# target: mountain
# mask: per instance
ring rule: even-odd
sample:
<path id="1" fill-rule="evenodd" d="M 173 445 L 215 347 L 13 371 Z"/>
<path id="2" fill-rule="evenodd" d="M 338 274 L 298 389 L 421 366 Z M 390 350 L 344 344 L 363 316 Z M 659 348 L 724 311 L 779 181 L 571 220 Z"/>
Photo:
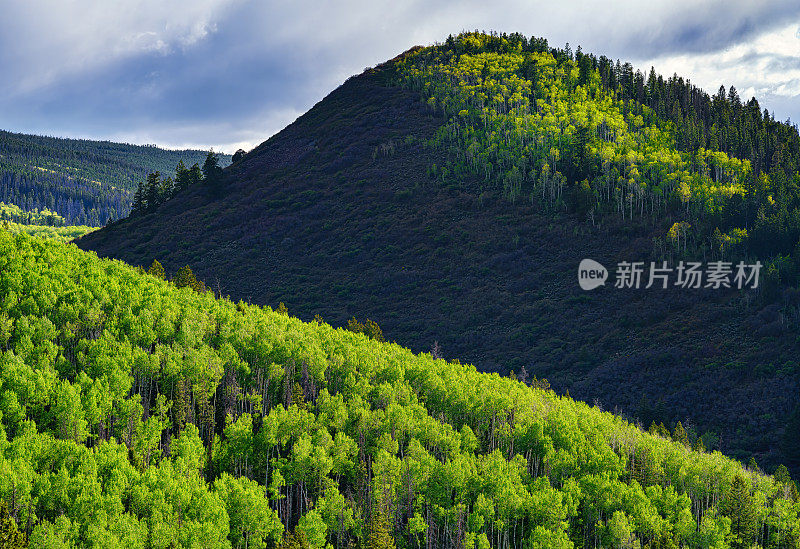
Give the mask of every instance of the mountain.
<path id="1" fill-rule="evenodd" d="M 130 211 L 132 196 L 139 181 L 143 181 L 150 172 L 159 171 L 166 175 L 173 173 L 179 161 L 183 161 L 187 166 L 204 161 L 207 151 L 191 150 L 165 150 L 152 145 L 142 146 L 110 142 L 37 136 L 0 131 L 0 207 L 17 207 L 23 211 L 18 215 L 10 215 L 8 211 L 2 211 L 2 219 L 27 224 L 101 226 L 110 220 L 124 218 Z M 230 155 L 220 155 L 221 165 L 230 164 Z"/>
<path id="2" fill-rule="evenodd" d="M 387 338 L 410 348 L 468 361 L 482 370 L 546 378 L 557 392 L 611 409 L 647 425 L 685 426 L 708 447 L 773 468 L 779 463 L 800 467 L 800 409 L 797 397 L 798 254 L 797 129 L 762 112 L 754 100 L 742 103 L 734 92 L 709 96 L 682 79 L 635 73 L 630 65 L 550 47 L 540 39 L 468 33 L 429 48 L 417 48 L 347 81 L 300 118 L 225 170 L 221 192 L 195 185 L 150 213 L 118 221 L 77 241 L 80 247 L 146 267 L 156 258 L 172 274 L 188 263 L 202 281 L 233 298 L 274 306 L 283 301 L 291 313 L 309 321 L 317 314 L 336 326 L 353 317 L 377 321 Z M 614 288 L 614 267 L 625 261 L 677 265 L 679 261 L 763 263 L 759 289 L 691 288 Z M 612 270 L 608 284 L 589 293 L 577 284 L 578 264 L 588 257 Z"/>
<path id="3" fill-rule="evenodd" d="M 0 231 L 0 540 L 19 540 L 21 530 L 31 547 L 335 547 L 640 547 L 796 547 L 800 540 L 800 498 L 784 467 L 773 477 L 715 452 L 709 454 L 680 427 L 673 433 L 648 434 L 619 417 L 565 397 L 453 361 L 439 359 L 318 322 L 307 323 L 271 309 L 214 297 L 211 291 L 197 291 L 66 245 Z"/>

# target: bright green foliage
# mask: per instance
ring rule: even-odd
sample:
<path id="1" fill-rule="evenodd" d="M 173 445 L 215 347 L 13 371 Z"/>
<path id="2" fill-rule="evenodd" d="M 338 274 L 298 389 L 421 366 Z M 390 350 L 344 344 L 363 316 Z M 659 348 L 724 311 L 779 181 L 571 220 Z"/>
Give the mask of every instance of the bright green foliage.
<path id="1" fill-rule="evenodd" d="M 5 222 L 7 230 L 15 234 L 22 232 L 38 238 L 44 238 L 56 240 L 60 242 L 69 242 L 97 229 L 97 227 L 79 226 L 65 226 L 35 225 L 21 224 L 13 222 Z"/>
<path id="2" fill-rule="evenodd" d="M 324 549 L 326 544 L 326 538 L 327 526 L 323 520 L 321 514 L 315 509 L 313 509 L 298 520 L 297 531 L 302 533 L 303 539 L 305 539 L 308 547 L 311 549 Z"/>
<path id="3" fill-rule="evenodd" d="M 481 181 L 479 191 L 496 191 L 512 201 L 526 199 L 556 211 L 575 211 L 595 222 L 601 215 L 616 214 L 624 219 L 682 217 L 680 232 L 665 236 L 685 249 L 689 237 L 698 248 L 718 229 L 713 251 L 721 256 L 744 252 L 747 246 L 761 254 L 790 253 L 800 237 L 800 175 L 791 144 L 798 143 L 797 129 L 779 124 L 760 112 L 756 101 L 742 105 L 737 96 L 712 98 L 676 77 L 666 83 L 652 71 L 647 81 L 639 71 L 579 52 L 548 48 L 546 41 L 522 37 L 472 32 L 449 38 L 445 44 L 411 50 L 396 62 L 398 82 L 417 91 L 445 121 L 430 144 L 448 151 L 451 159 L 447 166 L 433 166 L 430 173 L 452 184 L 462 184 L 467 177 Z M 783 155 L 778 144 L 771 158 L 756 143 L 769 132 L 787 137 Z M 741 141 L 734 147 L 726 132 L 722 144 L 717 134 L 721 124 L 740 125 Z M 757 160 L 756 171 L 751 163 L 751 157 Z"/>
<path id="4" fill-rule="evenodd" d="M 26 211 L 13 204 L 6 204 L 0 201 L 0 220 L 4 220 L 21 224 L 30 225 L 41 225 L 55 227 L 61 227 L 65 225 L 65 221 L 63 217 L 56 213 L 45 208 L 40 211 L 34 208 L 32 211 Z"/>
<path id="5" fill-rule="evenodd" d="M 550 52 L 526 52 L 509 44 L 507 51 L 489 51 L 489 35 L 465 34 L 458 38 L 452 49 L 445 46 L 419 50 L 402 61 L 401 75 L 410 85 L 420 88 L 429 101 L 451 119 L 436 138 L 438 143 L 456 142 L 463 168 L 484 175 L 488 186 L 502 184 L 502 191 L 513 200 L 521 196 L 523 186 L 555 207 L 566 202 L 564 186 L 577 180 L 574 176 L 592 175 L 596 199 L 611 204 L 623 215 L 631 216 L 665 207 L 665 199 L 674 194 L 684 202 L 695 201 L 713 210 L 720 207 L 731 195 L 744 193 L 744 182 L 751 169 L 749 161 L 740 161 L 721 153 L 700 149 L 692 156 L 675 149 L 674 128 L 658 119 L 648 107 L 619 100 L 602 88 L 599 72 L 593 70 L 581 83 L 580 70 L 573 59 L 556 57 Z M 582 168 L 590 163 L 598 168 L 593 174 Z"/>
<path id="6" fill-rule="evenodd" d="M 274 543 L 280 541 L 283 531 L 283 527 L 275 511 L 269 507 L 269 502 L 265 496 L 263 488 L 256 482 L 243 477 L 235 478 L 224 472 L 220 478 L 215 481 L 214 488 L 224 505 L 230 520 L 231 540 L 233 547 L 240 548 L 249 547 L 255 549 L 265 549 L 270 539 Z M 324 531 L 322 537 L 324 541 Z"/>
<path id="7" fill-rule="evenodd" d="M 786 466 L 781 464 L 774 473 L 774 478 L 779 482 L 784 484 L 786 493 L 789 498 L 796 500 L 800 497 L 796 483 L 792 480 L 790 475 Z"/>
<path id="8" fill-rule="evenodd" d="M 566 547 L 727 547 L 752 542 L 764 547 L 795 547 L 800 539 L 800 505 L 788 489 L 785 477 L 779 481 L 716 453 L 696 453 L 681 443 L 644 432 L 620 418 L 540 388 L 374 340 L 359 334 L 203 293 L 185 291 L 164 280 L 62 244 L 0 232 L 0 494 L 20 528 L 30 531 L 30 546 L 189 547 L 272 547 L 280 542 L 282 547 Z"/>

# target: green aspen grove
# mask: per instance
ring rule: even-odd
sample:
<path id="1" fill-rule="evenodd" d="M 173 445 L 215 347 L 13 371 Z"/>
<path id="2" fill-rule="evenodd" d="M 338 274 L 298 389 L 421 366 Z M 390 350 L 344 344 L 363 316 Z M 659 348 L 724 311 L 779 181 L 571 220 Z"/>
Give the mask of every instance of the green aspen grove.
<path id="1" fill-rule="evenodd" d="M 471 547 L 693 547 L 797 547 L 800 542 L 800 500 L 785 467 L 772 476 L 715 452 L 695 451 L 659 427 L 648 433 L 621 418 L 543 388 L 422 353 L 319 322 L 307 323 L 264 307 L 216 298 L 212 292 L 194 290 L 68 245 L 1 230 L 0 235 L 0 497 L 9 511 L 0 515 L 4 536 L 17 529 L 31 547 Z"/>

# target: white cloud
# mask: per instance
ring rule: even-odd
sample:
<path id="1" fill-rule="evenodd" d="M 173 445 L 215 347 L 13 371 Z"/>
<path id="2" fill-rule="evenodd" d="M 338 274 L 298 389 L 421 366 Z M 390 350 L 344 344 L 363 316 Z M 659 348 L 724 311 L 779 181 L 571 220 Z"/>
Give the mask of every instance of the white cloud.
<path id="1" fill-rule="evenodd" d="M 28 93 L 55 82 L 62 77 L 98 68 L 129 57 L 149 53 L 169 54 L 176 48 L 188 47 L 207 37 L 215 28 L 213 22 L 222 10 L 229 8 L 237 0 L 124 0 L 120 1 L 98 0 L 33 0 L 7 3 L 4 8 L 0 24 L 0 63 L 11 72 L 4 74 L 6 93 Z"/>
<path id="2" fill-rule="evenodd" d="M 641 62 L 642 69 L 653 65 L 656 71 L 668 76 L 674 73 L 691 78 L 692 82 L 712 94 L 716 92 L 720 85 L 735 86 L 744 101 L 755 96 L 763 106 L 769 106 L 771 97 L 800 99 L 800 35 L 797 23 L 793 22 L 762 34 L 749 41 L 736 44 L 721 51 L 701 54 L 668 55 Z M 779 101 L 780 106 L 776 117 L 783 119 L 796 113 L 786 111 L 786 101 Z"/>
<path id="3" fill-rule="evenodd" d="M 175 123 L 167 127 L 158 126 L 153 130 L 132 130 L 115 132 L 103 137 L 112 141 L 141 144 L 155 144 L 172 149 L 208 149 L 213 145 L 215 151 L 231 154 L 241 148 L 249 151 L 267 137 L 276 133 L 303 114 L 302 110 L 290 109 L 269 110 L 252 116 L 249 125 L 243 125 L 236 121 L 199 121 L 195 123 Z M 94 138 L 91 134 L 79 137 Z"/>
<path id="4" fill-rule="evenodd" d="M 800 18 L 798 0 L 656 0 L 646 3 L 639 0 L 590 1 L 510 0 L 488 3 L 484 0 L 335 0 L 192 0 L 7 0 L 0 24 L 0 66 L 4 67 L 4 78 L 0 83 L 0 121 L 18 131 L 39 131 L 43 127 L 59 133 L 144 140 L 172 146 L 213 144 L 226 150 L 246 144 L 252 147 L 294 119 L 348 77 L 416 45 L 444 40 L 448 34 L 472 29 L 516 32 L 548 38 L 551 45 L 563 46 L 566 41 L 589 52 L 630 61 L 645 70 L 652 64 L 665 76 L 676 72 L 713 93 L 721 83 L 735 85 L 742 96 L 756 95 L 765 107 L 776 99 L 789 116 L 799 90 L 797 22 Z"/>

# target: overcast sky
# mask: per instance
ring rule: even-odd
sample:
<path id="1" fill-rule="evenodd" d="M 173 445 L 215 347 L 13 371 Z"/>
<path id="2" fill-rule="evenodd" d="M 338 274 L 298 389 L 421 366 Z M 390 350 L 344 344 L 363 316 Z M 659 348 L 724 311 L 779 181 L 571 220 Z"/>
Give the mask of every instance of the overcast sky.
<path id="1" fill-rule="evenodd" d="M 581 45 L 584 51 L 629 61 L 645 71 L 652 65 L 663 75 L 680 74 L 713 94 L 721 84 L 736 86 L 744 100 L 754 95 L 780 119 L 800 120 L 800 2 L 793 0 L 656 1 L 618 0 L 575 2 L 564 0 L 502 2 L 427 0 L 401 2 L 328 0 L 274 2 L 270 0 L 4 0 L 0 24 L 0 129 L 58 136 L 95 138 L 176 147 L 214 148 L 226 152 L 251 148 L 288 124 L 350 76 L 394 56 L 416 44 L 430 44 L 462 30 L 494 30 L 546 37 L 552 45 Z"/>

